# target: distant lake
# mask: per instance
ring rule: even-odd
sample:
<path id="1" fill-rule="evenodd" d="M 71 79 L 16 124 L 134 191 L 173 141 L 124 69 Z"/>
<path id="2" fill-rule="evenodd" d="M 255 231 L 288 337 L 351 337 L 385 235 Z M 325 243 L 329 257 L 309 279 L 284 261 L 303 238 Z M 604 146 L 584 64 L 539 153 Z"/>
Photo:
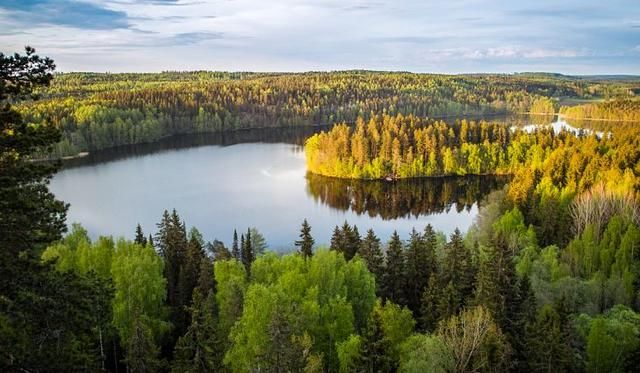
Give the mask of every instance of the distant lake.
<path id="1" fill-rule="evenodd" d="M 492 191 L 506 185 L 507 179 L 490 177 L 440 178 L 392 182 L 343 180 L 307 175 L 302 143 L 319 128 L 238 131 L 230 134 L 212 134 L 174 137 L 155 144 L 132 146 L 104 151 L 71 161 L 52 179 L 51 188 L 57 197 L 71 204 L 67 222 L 81 222 L 93 238 L 102 235 L 133 237 L 136 224 L 140 222 L 146 234 L 154 233 L 164 209 L 176 209 L 188 226 L 196 226 L 208 241 L 218 239 L 230 245 L 234 228 L 240 233 L 254 226 L 265 236 L 271 250 L 291 251 L 303 219 L 308 219 L 317 244 L 328 244 L 334 227 L 346 221 L 357 226 L 362 235 L 370 227 L 385 241 L 395 229 L 405 239 L 413 228 L 421 230 L 428 224 L 448 234 L 456 228 L 467 230 L 477 214 L 479 201 Z"/>

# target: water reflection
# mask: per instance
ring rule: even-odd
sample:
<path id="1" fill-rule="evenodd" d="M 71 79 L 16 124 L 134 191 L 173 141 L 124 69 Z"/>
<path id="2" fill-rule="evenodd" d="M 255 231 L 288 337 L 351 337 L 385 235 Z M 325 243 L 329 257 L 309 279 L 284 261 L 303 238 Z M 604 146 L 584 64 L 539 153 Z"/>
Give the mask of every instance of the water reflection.
<path id="1" fill-rule="evenodd" d="M 404 218 L 443 213 L 454 209 L 458 213 L 471 210 L 474 205 L 492 191 L 503 187 L 508 181 L 508 177 L 482 176 L 425 178 L 389 182 L 377 180 L 365 181 L 333 178 L 307 173 L 307 193 L 317 201 L 341 211 L 350 211 L 360 215 L 366 214 L 370 217 L 379 217 L 385 220 Z"/>
<path id="2" fill-rule="evenodd" d="M 307 138 L 315 133 L 327 128 L 327 126 L 305 126 L 307 127 L 284 128 L 272 128 L 240 130 L 221 133 L 213 133 L 178 135 L 172 136 L 153 143 L 128 145 L 97 151 L 84 157 L 65 160 L 63 164 L 64 168 L 71 168 L 98 164 L 170 151 L 211 145 L 226 146 L 247 143 L 281 143 L 299 145 L 301 147 L 296 147 L 296 151 L 303 151 L 302 146 Z"/>

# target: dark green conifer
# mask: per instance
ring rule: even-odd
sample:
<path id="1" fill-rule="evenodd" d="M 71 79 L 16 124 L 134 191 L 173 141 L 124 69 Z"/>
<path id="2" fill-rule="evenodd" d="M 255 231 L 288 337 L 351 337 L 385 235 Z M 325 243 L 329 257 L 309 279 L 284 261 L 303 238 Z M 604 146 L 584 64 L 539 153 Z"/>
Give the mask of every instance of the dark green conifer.
<path id="1" fill-rule="evenodd" d="M 311 235 L 311 228 L 306 219 L 304 219 L 301 229 L 300 234 L 300 240 L 295 242 L 295 246 L 299 247 L 299 252 L 305 259 L 311 257 L 313 254 L 313 246 L 315 241 Z"/>
<path id="2" fill-rule="evenodd" d="M 402 305 L 406 305 L 406 288 L 405 265 L 405 256 L 403 250 L 403 245 L 398 234 L 395 230 L 387 246 L 386 257 L 386 270 L 383 283 L 384 285 L 384 298 L 392 301 L 393 302 Z"/>

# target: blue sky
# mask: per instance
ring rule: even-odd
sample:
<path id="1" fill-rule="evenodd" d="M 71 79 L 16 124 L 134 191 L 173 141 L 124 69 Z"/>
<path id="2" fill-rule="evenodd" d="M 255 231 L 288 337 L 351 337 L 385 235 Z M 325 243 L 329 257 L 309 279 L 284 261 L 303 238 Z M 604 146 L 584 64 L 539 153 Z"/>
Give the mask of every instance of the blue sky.
<path id="1" fill-rule="evenodd" d="M 375 0 L 371 1 L 347 0 L 9 0 L 0 0 L 0 51 L 5 53 L 21 50 L 26 44 L 35 47 L 40 54 L 52 57 L 61 71 L 112 71 L 213 70 L 292 71 L 358 69 L 393 70 L 446 73 L 548 71 L 576 74 L 640 74 L 640 0 L 585 1 L 511 0 L 441 0 L 435 1 Z"/>

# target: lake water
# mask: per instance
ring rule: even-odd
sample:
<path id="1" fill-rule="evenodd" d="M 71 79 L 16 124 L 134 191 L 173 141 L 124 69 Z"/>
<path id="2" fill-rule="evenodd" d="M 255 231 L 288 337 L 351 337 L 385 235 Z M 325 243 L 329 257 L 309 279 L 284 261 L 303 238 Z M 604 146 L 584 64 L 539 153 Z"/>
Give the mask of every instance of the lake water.
<path id="1" fill-rule="evenodd" d="M 334 226 L 346 221 L 357 226 L 362 235 L 370 227 L 385 241 L 395 229 L 406 239 L 412 228 L 421 229 L 428 224 L 448 234 L 456 228 L 467 230 L 477 214 L 479 201 L 490 192 L 505 185 L 506 180 L 489 177 L 425 179 L 394 182 L 341 180 L 307 175 L 302 144 L 304 139 L 318 129 L 306 128 L 293 130 L 259 130 L 220 134 L 175 137 L 156 144 L 134 146 L 100 152 L 68 163 L 52 180 L 51 188 L 58 198 L 70 203 L 68 222 L 81 222 L 91 236 L 110 235 L 132 238 L 136 224 L 140 222 L 146 234 L 154 233 L 164 209 L 176 209 L 189 226 L 196 226 L 207 240 L 219 239 L 229 245 L 234 228 L 243 233 L 249 227 L 256 227 L 265 237 L 271 249 L 281 251 L 291 250 L 303 219 L 308 219 L 317 244 L 328 244 Z"/>

